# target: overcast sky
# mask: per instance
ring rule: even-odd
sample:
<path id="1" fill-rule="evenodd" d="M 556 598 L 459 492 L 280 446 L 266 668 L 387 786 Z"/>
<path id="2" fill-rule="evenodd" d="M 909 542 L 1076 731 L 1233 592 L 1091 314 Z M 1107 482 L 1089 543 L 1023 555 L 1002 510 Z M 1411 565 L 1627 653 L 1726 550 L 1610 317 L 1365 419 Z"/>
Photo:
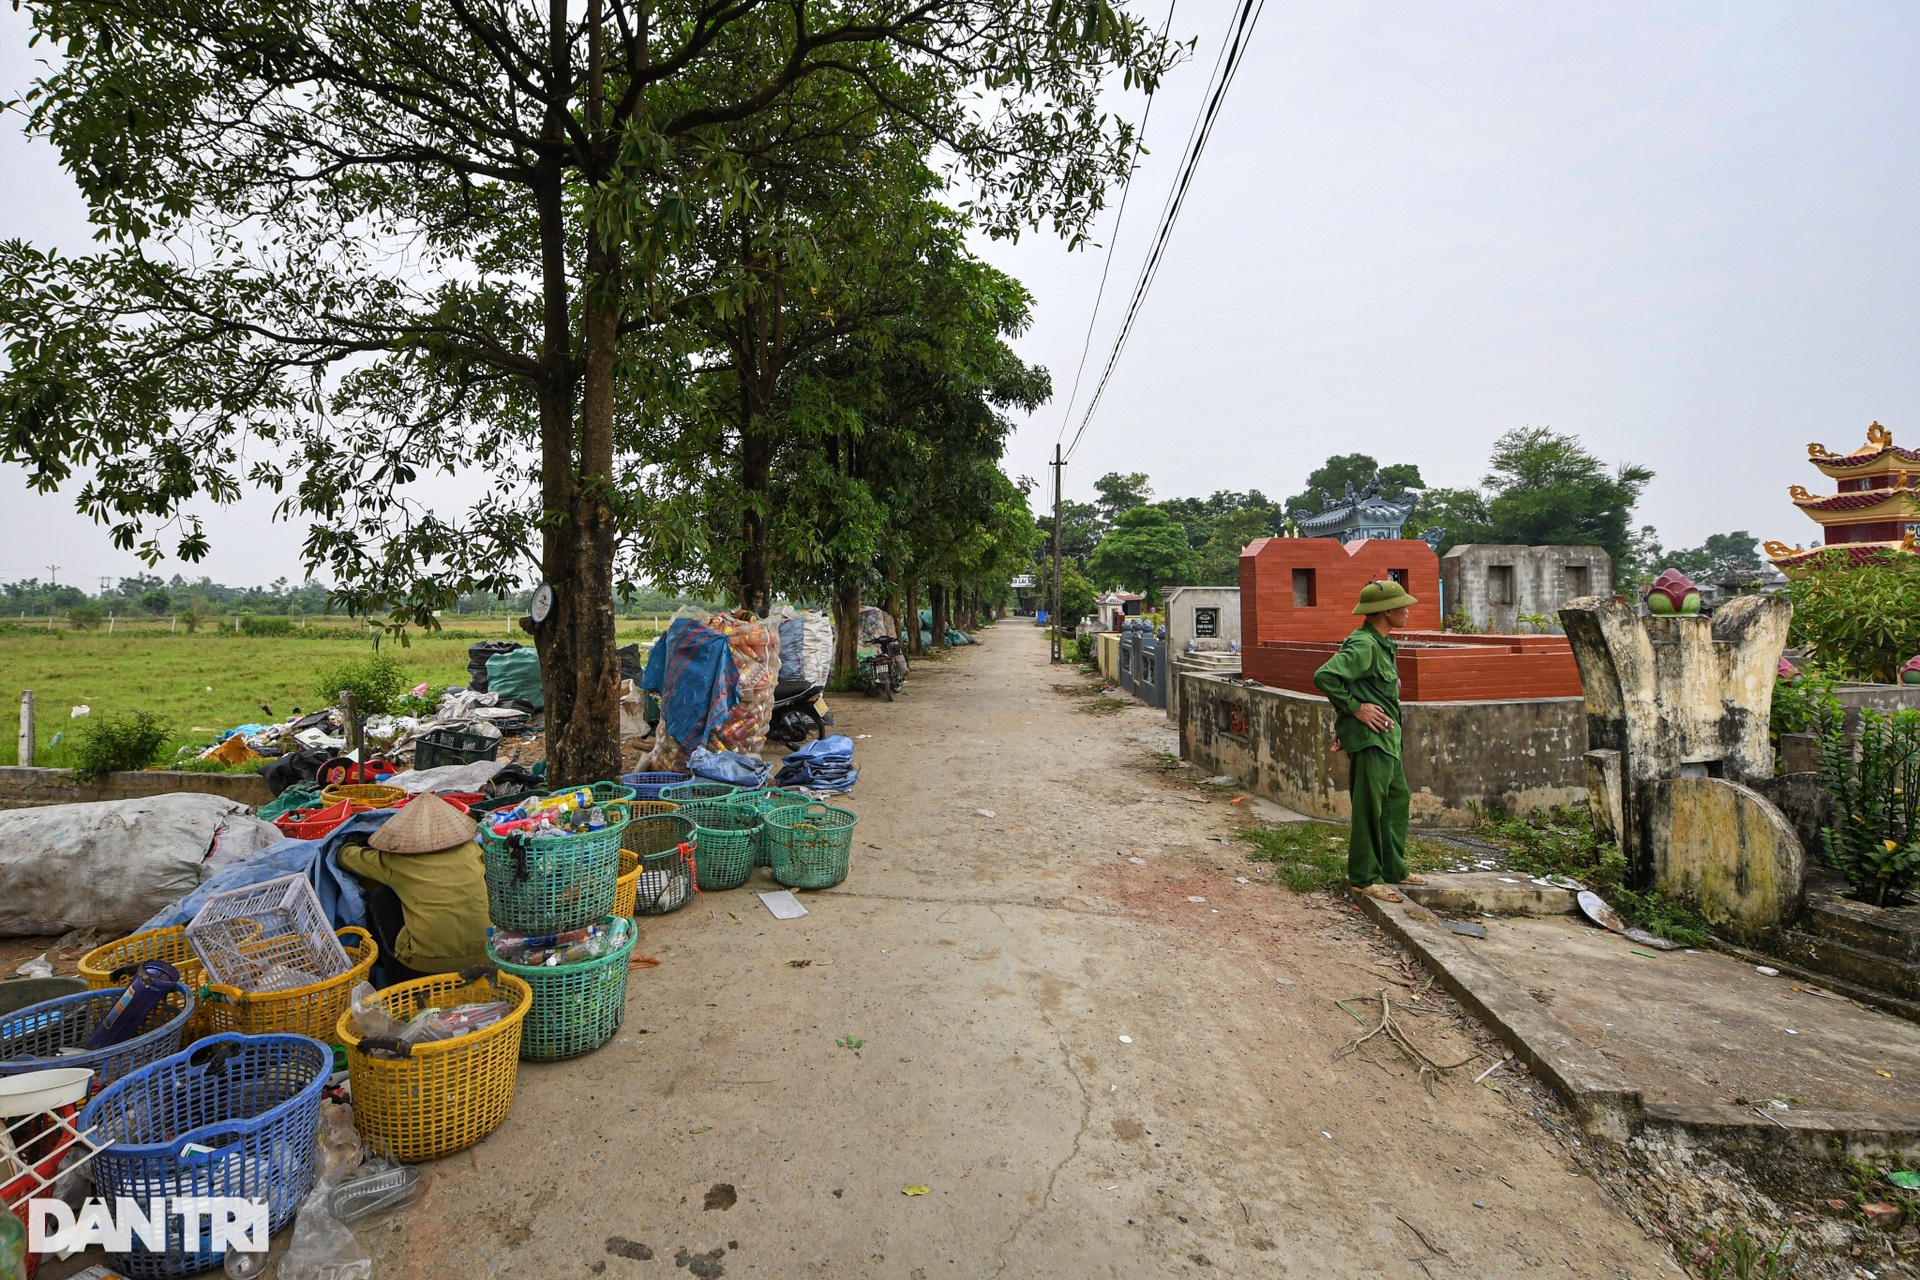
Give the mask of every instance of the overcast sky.
<path id="1" fill-rule="evenodd" d="M 1067 472 L 1067 495 L 1086 499 L 1104 471 L 1146 471 L 1161 497 L 1253 488 L 1284 497 L 1330 452 L 1418 464 L 1430 485 L 1477 482 L 1492 439 L 1516 425 L 1576 432 L 1599 456 L 1656 470 L 1637 518 L 1679 546 L 1734 527 L 1795 543 L 1818 533 L 1786 500 L 1787 485 L 1825 483 L 1805 462 L 1808 440 L 1847 449 L 1878 419 L 1902 442 L 1920 444 L 1920 75 L 1920 5 L 1888 4 L 1605 4 L 1268 4 L 1130 344 Z M 1035 323 L 1018 348 L 1053 371 L 1057 395 L 1015 437 L 1007 469 L 1045 481 L 1105 255 L 1032 237 L 983 250 L 1034 292 Z M 1080 397 L 1089 395 L 1118 325 L 1230 13 L 1226 0 L 1180 0 L 1173 29 L 1200 43 L 1157 100 Z M 59 562 L 63 581 L 137 571 L 70 502 L 27 495 L 16 472 L 0 472 L 0 579 L 39 574 Z M 50 156 L 7 125 L 0 132 L 0 234 L 81 250 L 88 239 L 80 202 Z M 209 516 L 215 550 L 202 571 L 235 584 L 298 576 L 299 528 L 266 529 L 269 500 Z M 33 72 L 22 15 L 0 8 L 0 98 L 16 94 Z"/>

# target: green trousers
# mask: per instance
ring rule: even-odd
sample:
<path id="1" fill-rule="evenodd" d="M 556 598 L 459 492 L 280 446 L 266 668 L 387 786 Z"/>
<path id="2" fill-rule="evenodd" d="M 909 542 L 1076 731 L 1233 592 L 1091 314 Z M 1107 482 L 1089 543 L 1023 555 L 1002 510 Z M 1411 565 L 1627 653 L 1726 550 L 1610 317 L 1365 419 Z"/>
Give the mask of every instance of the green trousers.
<path id="1" fill-rule="evenodd" d="M 1401 883 L 1408 873 L 1405 859 L 1410 807 L 1410 793 L 1401 760 L 1378 747 L 1368 747 L 1350 755 L 1352 819 L 1351 823 L 1348 880 L 1353 887 L 1364 887 L 1378 883 Z"/>

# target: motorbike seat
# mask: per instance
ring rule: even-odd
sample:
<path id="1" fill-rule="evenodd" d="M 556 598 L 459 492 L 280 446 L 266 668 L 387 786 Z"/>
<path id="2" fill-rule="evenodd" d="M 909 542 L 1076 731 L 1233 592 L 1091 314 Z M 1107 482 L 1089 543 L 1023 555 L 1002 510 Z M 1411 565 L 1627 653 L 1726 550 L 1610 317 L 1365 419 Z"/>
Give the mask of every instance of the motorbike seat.
<path id="1" fill-rule="evenodd" d="M 800 697 L 817 687 L 814 683 L 802 678 L 783 678 L 777 682 L 774 692 L 774 698 L 777 703 Z"/>

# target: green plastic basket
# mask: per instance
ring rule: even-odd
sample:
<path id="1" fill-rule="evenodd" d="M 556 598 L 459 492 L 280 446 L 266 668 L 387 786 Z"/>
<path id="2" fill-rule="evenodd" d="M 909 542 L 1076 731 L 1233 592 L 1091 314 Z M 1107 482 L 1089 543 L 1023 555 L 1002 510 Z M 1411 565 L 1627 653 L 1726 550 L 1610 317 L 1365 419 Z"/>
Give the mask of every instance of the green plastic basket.
<path id="1" fill-rule="evenodd" d="M 622 839 L 629 822 L 625 806 L 613 805 L 608 810 L 609 825 L 596 832 L 525 837 L 513 832 L 501 837 L 481 823 L 480 840 L 483 850 L 490 922 L 499 928 L 536 933 L 560 932 L 580 927 L 611 913 L 616 892 Z"/>
<path id="2" fill-rule="evenodd" d="M 706 780 L 695 780 L 688 782 L 664 786 L 660 790 L 659 799 L 679 803 L 691 801 L 719 799 L 734 794 L 740 790 L 732 784 Z"/>
<path id="3" fill-rule="evenodd" d="M 748 881 L 756 864 L 755 851 L 761 842 L 762 820 L 759 814 L 723 800 L 690 801 L 681 805 L 676 814 L 694 823 L 696 841 L 695 862 L 698 887 L 702 890 L 724 890 L 736 888 Z"/>
<path id="4" fill-rule="evenodd" d="M 637 941 L 637 929 L 627 920 L 628 936 L 623 945 L 606 955 L 576 964 L 546 967 L 518 965 L 499 959 L 490 939 L 487 946 L 488 959 L 502 971 L 523 979 L 532 990 L 532 1003 L 523 1025 L 520 1054 L 522 1060 L 557 1060 L 576 1056 L 600 1047 L 616 1033 L 624 1017 L 629 957 Z M 601 922 L 608 928 L 617 927 L 621 917 L 608 916 Z"/>
<path id="5" fill-rule="evenodd" d="M 817 803 L 776 808 L 765 814 L 770 866 L 777 881 L 791 888 L 820 889 L 840 884 L 849 872 L 851 841 L 858 816 L 850 811 Z"/>
<path id="6" fill-rule="evenodd" d="M 763 816 L 775 808 L 812 803 L 811 797 L 777 788 L 760 788 L 739 792 L 724 798 L 725 802 Z M 754 866 L 770 866 L 770 849 L 767 829 L 763 822 L 757 833 L 754 854 Z"/>
<path id="7" fill-rule="evenodd" d="M 257 815 L 263 821 L 271 821 L 294 809 L 321 809 L 320 796 L 321 789 L 317 785 L 298 783 L 289 787 L 271 802 L 258 808 Z"/>
<path id="8" fill-rule="evenodd" d="M 596 802 L 602 804 L 620 801 L 633 801 L 637 794 L 635 788 L 617 782 L 603 781 L 594 783 L 590 788 Z"/>
<path id="9" fill-rule="evenodd" d="M 664 915 L 682 907 L 694 896 L 695 880 L 692 860 L 679 852 L 681 844 L 696 844 L 697 834 L 694 823 L 677 812 L 646 815 L 629 821 L 622 846 L 641 859 L 641 872 L 636 890 L 635 915 Z"/>

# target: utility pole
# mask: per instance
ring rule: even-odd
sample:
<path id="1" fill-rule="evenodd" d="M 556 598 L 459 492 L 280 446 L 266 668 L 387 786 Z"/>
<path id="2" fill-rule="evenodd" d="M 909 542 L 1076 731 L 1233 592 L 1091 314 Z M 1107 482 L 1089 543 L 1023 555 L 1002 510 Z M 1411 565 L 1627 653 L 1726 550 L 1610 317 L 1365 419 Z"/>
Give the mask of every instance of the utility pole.
<path id="1" fill-rule="evenodd" d="M 1052 624 L 1050 635 L 1050 661 L 1057 664 L 1063 660 L 1063 638 L 1061 632 L 1061 491 L 1064 460 L 1060 444 L 1056 442 L 1056 458 L 1052 462 L 1054 474 L 1053 533 L 1052 561 L 1053 565 L 1050 617 Z"/>

